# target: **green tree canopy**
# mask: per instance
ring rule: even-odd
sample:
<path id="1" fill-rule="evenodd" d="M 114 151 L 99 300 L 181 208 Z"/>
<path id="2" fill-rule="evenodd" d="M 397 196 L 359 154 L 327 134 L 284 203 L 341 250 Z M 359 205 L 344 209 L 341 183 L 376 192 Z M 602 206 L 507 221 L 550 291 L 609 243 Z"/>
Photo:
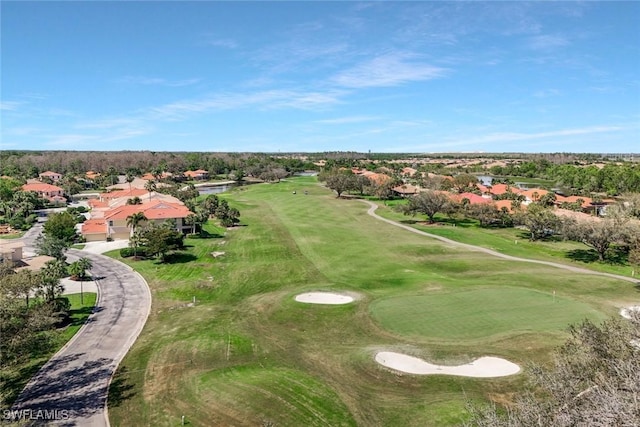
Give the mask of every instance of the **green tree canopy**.
<path id="1" fill-rule="evenodd" d="M 68 212 L 52 213 L 44 225 L 44 234 L 51 237 L 70 243 L 73 243 L 77 237 L 77 233 L 75 227 L 77 222 L 74 216 Z"/>

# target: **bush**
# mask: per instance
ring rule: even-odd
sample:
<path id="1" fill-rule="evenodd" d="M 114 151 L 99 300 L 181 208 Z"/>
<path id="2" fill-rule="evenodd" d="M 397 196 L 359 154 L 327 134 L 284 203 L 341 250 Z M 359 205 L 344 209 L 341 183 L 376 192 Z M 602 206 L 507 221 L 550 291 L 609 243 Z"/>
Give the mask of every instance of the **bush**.
<path id="1" fill-rule="evenodd" d="M 123 258 L 127 258 L 133 256 L 134 254 L 133 248 L 127 247 L 120 249 L 120 256 Z"/>
<path id="2" fill-rule="evenodd" d="M 134 249 L 130 247 L 128 247 L 120 249 L 120 256 L 123 258 L 127 258 L 135 256 L 144 258 L 147 257 L 147 252 L 148 252 L 146 247 L 141 247 L 137 248 L 134 252 Z"/>
<path id="3" fill-rule="evenodd" d="M 50 306 L 52 312 L 52 316 L 55 320 L 55 326 L 61 326 L 67 323 L 69 319 L 70 315 L 71 305 L 69 299 L 66 297 L 57 297 L 48 303 Z"/>

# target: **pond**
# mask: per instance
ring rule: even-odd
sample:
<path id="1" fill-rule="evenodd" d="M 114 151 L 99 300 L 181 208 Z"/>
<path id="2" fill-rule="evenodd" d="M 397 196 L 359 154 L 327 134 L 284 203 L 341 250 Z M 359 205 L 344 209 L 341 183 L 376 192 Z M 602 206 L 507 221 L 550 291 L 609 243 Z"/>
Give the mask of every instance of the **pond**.
<path id="1" fill-rule="evenodd" d="M 254 184 L 254 182 L 224 182 L 222 183 L 211 183 L 199 185 L 196 188 L 201 195 L 217 194 L 225 192 L 237 187 L 242 186 Z"/>

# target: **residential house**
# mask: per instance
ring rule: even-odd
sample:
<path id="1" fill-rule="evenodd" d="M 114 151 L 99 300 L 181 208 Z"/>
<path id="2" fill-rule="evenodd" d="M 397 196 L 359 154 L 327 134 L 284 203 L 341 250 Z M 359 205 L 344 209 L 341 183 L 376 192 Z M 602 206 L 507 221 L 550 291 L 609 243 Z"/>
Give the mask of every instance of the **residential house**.
<path id="1" fill-rule="evenodd" d="M 12 263 L 16 271 L 19 271 L 25 269 L 36 271 L 43 267 L 46 262 L 55 259 L 55 258 L 45 255 L 25 257 L 23 253 L 24 242 L 20 240 L 7 240 L 3 241 L 0 241 L 0 262 L 8 261 Z"/>
<path id="2" fill-rule="evenodd" d="M 110 206 L 103 201 L 97 201 L 103 205 L 97 206 L 91 211 L 91 218 L 83 223 L 81 232 L 87 241 L 99 241 L 109 239 L 129 239 L 132 230 L 127 223 L 127 218 L 136 213 L 143 212 L 148 221 L 159 225 L 168 220 L 175 220 L 177 231 L 186 232 L 191 231 L 191 226 L 185 224 L 184 219 L 192 212 L 180 202 L 169 201 L 158 198 L 145 197 L 146 201 L 138 205 L 131 205 L 123 204 L 118 200 Z"/>
<path id="3" fill-rule="evenodd" d="M 387 182 L 391 181 L 392 178 L 388 175 L 383 173 L 377 173 L 369 171 L 365 171 L 360 174 L 362 175 L 369 179 L 374 185 L 381 185 Z"/>
<path id="4" fill-rule="evenodd" d="M 204 180 L 209 178 L 209 174 L 207 171 L 200 169 L 194 171 L 190 170 L 189 170 L 183 173 L 188 178 L 186 179 L 195 180 Z"/>
<path id="5" fill-rule="evenodd" d="M 489 197 L 485 197 L 472 193 L 466 192 L 464 193 L 456 194 L 452 194 L 451 197 L 454 200 L 460 203 L 466 198 L 470 204 L 489 203 L 493 200 Z"/>
<path id="6" fill-rule="evenodd" d="M 141 178 L 145 180 L 152 181 L 157 179 L 156 175 L 155 175 L 151 173 L 145 173 Z M 159 179 L 165 179 L 169 178 L 173 176 L 173 174 L 169 172 L 163 172 L 159 175 Z"/>
<path id="7" fill-rule="evenodd" d="M 418 187 L 413 185 L 407 184 L 403 184 L 392 188 L 392 191 L 402 197 L 407 197 L 418 193 L 422 190 Z"/>
<path id="8" fill-rule="evenodd" d="M 101 175 L 100 173 L 90 170 L 85 173 L 85 178 L 89 180 L 93 181 Z"/>
<path id="9" fill-rule="evenodd" d="M 402 169 L 401 170 L 401 174 L 406 177 L 413 177 L 418 171 L 415 169 L 410 167 L 406 167 Z"/>
<path id="10" fill-rule="evenodd" d="M 488 192 L 493 195 L 502 195 L 509 192 L 517 194 L 519 194 L 523 191 L 517 187 L 511 186 L 507 184 L 496 184 L 494 185 L 493 185 L 488 188 Z"/>
<path id="11" fill-rule="evenodd" d="M 64 190 L 60 187 L 54 185 L 43 183 L 28 183 L 21 187 L 22 191 L 30 191 L 35 192 L 42 198 L 54 203 L 66 203 L 66 199 L 64 196 Z"/>
<path id="12" fill-rule="evenodd" d="M 47 172 L 40 173 L 39 176 L 40 182 L 44 179 L 49 179 L 55 182 L 59 181 L 62 177 L 62 174 L 50 171 L 45 171 Z"/>
<path id="13" fill-rule="evenodd" d="M 522 195 L 526 198 L 525 203 L 527 204 L 538 201 L 541 197 L 549 193 L 549 191 L 543 189 L 537 188 L 532 188 L 527 190 L 523 190 L 518 193 Z"/>

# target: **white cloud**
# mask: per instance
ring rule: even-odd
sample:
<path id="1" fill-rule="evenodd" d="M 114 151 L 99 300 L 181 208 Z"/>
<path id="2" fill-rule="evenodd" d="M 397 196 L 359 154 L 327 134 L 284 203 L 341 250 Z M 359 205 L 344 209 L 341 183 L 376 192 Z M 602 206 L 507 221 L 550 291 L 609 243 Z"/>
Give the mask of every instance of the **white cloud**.
<path id="1" fill-rule="evenodd" d="M 94 142 L 98 139 L 95 135 L 83 134 L 63 134 L 59 135 L 52 136 L 46 141 L 46 145 L 56 147 L 65 147 L 69 146 L 74 147 L 80 147 L 88 143 Z"/>
<path id="2" fill-rule="evenodd" d="M 408 82 L 429 80 L 442 77 L 449 71 L 447 69 L 436 67 L 425 63 L 410 61 L 412 55 L 395 53 L 382 55 L 351 68 L 336 75 L 331 79 L 334 83 L 344 87 L 355 88 L 380 87 L 386 87 L 397 86 Z"/>
<path id="3" fill-rule="evenodd" d="M 217 39 L 213 40 L 210 40 L 206 42 L 208 45 L 230 49 L 234 49 L 238 47 L 238 43 L 235 40 L 231 39 Z"/>
<path id="4" fill-rule="evenodd" d="M 450 141 L 456 144 L 475 144 L 494 143 L 515 142 L 531 140 L 537 140 L 551 138 L 557 138 L 581 135 L 586 135 L 602 133 L 609 133 L 622 131 L 628 129 L 622 126 L 592 126 L 588 127 L 556 130 L 544 132 L 527 133 L 513 132 L 497 132 L 478 137 L 474 137 L 467 139 L 459 138 L 459 141 Z"/>
<path id="5" fill-rule="evenodd" d="M 529 38 L 527 42 L 527 46 L 531 49 L 536 50 L 550 50 L 566 46 L 570 44 L 569 40 L 562 36 L 558 35 L 538 35 Z"/>
<path id="6" fill-rule="evenodd" d="M 19 107 L 24 104 L 24 102 L 18 101 L 0 101 L 0 110 L 5 111 L 14 111 L 18 110 Z"/>
<path id="7" fill-rule="evenodd" d="M 200 99 L 180 101 L 149 109 L 148 114 L 153 119 L 182 120 L 193 114 L 202 113 L 210 111 L 221 111 L 246 108 L 251 106 L 266 109 L 289 107 L 300 109 L 315 109 L 339 103 L 344 92 L 335 90 L 322 92 L 318 91 L 275 90 L 248 93 L 231 93 L 219 94 Z"/>

